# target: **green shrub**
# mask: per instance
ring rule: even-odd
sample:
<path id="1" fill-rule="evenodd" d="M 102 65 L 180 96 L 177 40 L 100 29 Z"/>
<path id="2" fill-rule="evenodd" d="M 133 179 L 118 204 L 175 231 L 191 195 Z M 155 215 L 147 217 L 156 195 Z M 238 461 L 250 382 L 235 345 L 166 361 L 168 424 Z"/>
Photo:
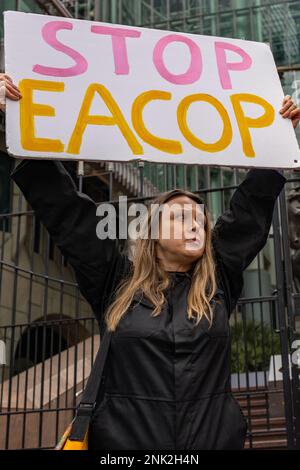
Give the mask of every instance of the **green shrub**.
<path id="1" fill-rule="evenodd" d="M 281 353 L 279 333 L 276 333 L 268 326 L 253 322 L 244 323 L 240 321 L 231 326 L 232 351 L 231 352 L 231 369 L 232 373 L 243 372 L 264 371 L 269 369 L 270 356 Z"/>

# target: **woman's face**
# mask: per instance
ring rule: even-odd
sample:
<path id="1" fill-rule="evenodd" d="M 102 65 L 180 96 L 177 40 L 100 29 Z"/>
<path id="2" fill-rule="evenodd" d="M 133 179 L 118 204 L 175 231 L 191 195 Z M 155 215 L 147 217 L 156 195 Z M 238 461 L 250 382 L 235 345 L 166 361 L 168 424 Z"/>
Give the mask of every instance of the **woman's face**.
<path id="1" fill-rule="evenodd" d="M 205 249 L 205 241 L 206 233 L 205 231 L 206 217 L 204 213 L 204 205 L 197 202 L 185 195 L 175 196 L 164 204 L 161 214 L 159 230 L 159 238 L 157 244 L 157 256 L 168 263 L 187 265 L 195 261 L 201 257 Z"/>

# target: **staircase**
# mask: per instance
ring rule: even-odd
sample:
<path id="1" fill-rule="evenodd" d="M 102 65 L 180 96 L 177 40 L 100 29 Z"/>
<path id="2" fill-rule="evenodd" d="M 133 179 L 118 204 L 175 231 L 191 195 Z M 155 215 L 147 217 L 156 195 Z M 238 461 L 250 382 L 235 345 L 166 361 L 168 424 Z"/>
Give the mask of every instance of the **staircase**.
<path id="1" fill-rule="evenodd" d="M 287 445 L 286 428 L 286 421 L 284 417 L 269 418 L 269 392 L 266 388 L 262 387 L 254 390 L 246 390 L 233 391 L 233 394 L 239 403 L 248 422 L 248 433 L 245 445 L 245 449 L 286 449 Z"/>
<path id="2" fill-rule="evenodd" d="M 131 163 L 123 162 L 119 163 L 115 162 L 100 161 L 96 162 L 85 162 L 84 169 L 84 173 L 86 177 L 98 176 L 102 179 L 109 188 L 112 183 L 116 198 L 118 194 L 125 194 L 129 197 L 153 197 L 159 193 L 159 189 L 154 185 L 152 183 L 149 178 L 140 173 L 140 169 Z M 113 181 L 110 180 L 110 173 Z M 112 193 L 110 196 L 113 197 Z"/>
<path id="3" fill-rule="evenodd" d="M 46 14 L 57 16 L 72 17 L 72 15 L 68 9 L 66 7 L 62 1 L 58 0 L 36 0 L 36 2 L 40 7 L 40 8 L 44 10 Z"/>
<path id="4" fill-rule="evenodd" d="M 156 195 L 159 191 L 151 182 L 146 176 L 140 177 L 139 169 L 133 165 L 129 163 L 123 163 L 109 162 L 101 161 L 99 165 L 107 171 L 112 171 L 113 177 L 115 181 L 121 185 L 124 191 L 132 196 L 138 196 L 142 194 L 145 197 L 150 197 Z M 143 184 L 143 188 L 141 188 L 141 179 Z"/>
<path id="5" fill-rule="evenodd" d="M 101 13 L 101 5 L 103 2 L 103 0 L 97 1 L 95 3 L 88 0 L 35 0 L 39 5 L 47 14 L 67 17 L 71 17 L 79 19 L 91 20 L 98 19 L 100 20 Z"/>

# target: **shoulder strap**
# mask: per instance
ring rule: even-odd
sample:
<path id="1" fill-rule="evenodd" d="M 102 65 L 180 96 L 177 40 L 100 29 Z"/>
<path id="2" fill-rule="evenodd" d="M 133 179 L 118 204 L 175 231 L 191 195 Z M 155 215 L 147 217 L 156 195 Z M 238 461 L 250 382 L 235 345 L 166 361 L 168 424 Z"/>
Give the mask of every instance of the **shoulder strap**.
<path id="1" fill-rule="evenodd" d="M 83 441 L 88 430 L 90 421 L 95 407 L 103 373 L 104 366 L 109 348 L 112 332 L 108 331 L 104 321 L 100 325 L 100 333 L 103 338 L 100 342 L 100 346 L 86 386 L 77 409 L 76 415 L 73 421 L 72 428 L 69 437 L 70 440 Z M 128 268 L 129 261 L 126 256 L 119 256 L 116 250 L 111 266 L 111 270 L 107 280 L 105 291 L 107 291 L 108 285 L 110 286 L 110 293 L 109 297 L 111 297 L 117 284 L 120 280 L 120 276 L 124 275 L 124 267 L 117 264 L 125 264 L 127 270 Z M 105 311 L 104 299 L 103 295 L 102 302 L 101 312 Z"/>
<path id="2" fill-rule="evenodd" d="M 111 334 L 113 334 L 106 329 L 104 333 L 103 338 L 100 342 L 100 346 L 98 352 L 85 388 L 80 402 L 77 408 L 76 414 L 69 437 L 70 440 L 83 441 L 86 433 L 88 430 L 90 420 L 96 404 L 96 401 L 103 373 L 104 366 L 110 343 Z"/>

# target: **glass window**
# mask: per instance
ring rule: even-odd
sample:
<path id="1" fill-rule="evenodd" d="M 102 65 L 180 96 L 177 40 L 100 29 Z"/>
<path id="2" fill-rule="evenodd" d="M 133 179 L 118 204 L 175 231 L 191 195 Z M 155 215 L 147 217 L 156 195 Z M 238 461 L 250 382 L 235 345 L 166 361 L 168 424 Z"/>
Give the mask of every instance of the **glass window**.
<path id="1" fill-rule="evenodd" d="M 218 217 L 222 210 L 221 197 L 220 191 L 216 190 L 211 192 L 211 208 L 210 210 L 214 221 Z M 211 168 L 210 171 L 210 188 L 217 188 L 221 186 L 221 180 L 220 169 L 216 168 Z"/>
<path id="2" fill-rule="evenodd" d="M 251 40 L 252 39 L 252 35 L 251 26 L 252 15 L 249 16 L 249 11 L 247 10 L 242 10 L 241 12 L 237 11 L 235 15 L 235 26 L 236 30 L 235 37 L 238 38 L 247 40 Z"/>
<path id="3" fill-rule="evenodd" d="M 170 9 L 170 13 L 171 17 L 182 17 L 183 15 L 183 1 L 181 0 L 169 0 Z M 166 2 L 161 2 L 166 4 L 168 3 Z"/>
<path id="4" fill-rule="evenodd" d="M 223 37 L 232 37 L 234 36 L 233 27 L 233 16 L 230 12 L 230 14 L 225 13 L 227 14 L 223 14 L 219 15 L 219 30 L 218 35 L 222 36 Z"/>
<path id="5" fill-rule="evenodd" d="M 217 35 L 217 30 L 216 17 L 211 15 L 212 16 L 205 16 L 203 19 L 203 33 L 201 34 L 208 35 Z"/>
<path id="6" fill-rule="evenodd" d="M 37 2 L 34 0 L 21 0 L 19 3 L 19 10 L 24 12 L 43 13 L 45 12 L 39 7 Z"/>
<path id="7" fill-rule="evenodd" d="M 184 182 L 184 165 L 180 164 L 181 165 L 176 165 L 176 187 L 179 188 L 183 188 L 185 187 Z"/>
<path id="8" fill-rule="evenodd" d="M 218 4 L 219 11 L 224 11 L 233 9 L 232 8 L 232 1 L 230 0 L 219 0 L 218 2 L 219 6 Z"/>
<path id="9" fill-rule="evenodd" d="M 204 13 L 215 13 L 217 10 L 217 0 L 204 0 L 203 3 L 203 7 Z"/>
<path id="10" fill-rule="evenodd" d="M 4 32 L 3 13 L 4 11 L 9 10 L 15 10 L 16 8 L 16 0 L 2 0 L 0 3 L 0 13 L 1 17 L 0 24 L 0 38 L 3 38 Z"/>
<path id="11" fill-rule="evenodd" d="M 300 71 L 292 71 L 280 72 L 279 74 L 281 81 L 282 86 L 285 95 L 288 94 L 292 97 L 295 103 L 299 106 L 300 106 Z M 296 130 L 296 135 L 298 139 L 299 144 L 300 146 L 300 133 L 299 124 Z"/>

